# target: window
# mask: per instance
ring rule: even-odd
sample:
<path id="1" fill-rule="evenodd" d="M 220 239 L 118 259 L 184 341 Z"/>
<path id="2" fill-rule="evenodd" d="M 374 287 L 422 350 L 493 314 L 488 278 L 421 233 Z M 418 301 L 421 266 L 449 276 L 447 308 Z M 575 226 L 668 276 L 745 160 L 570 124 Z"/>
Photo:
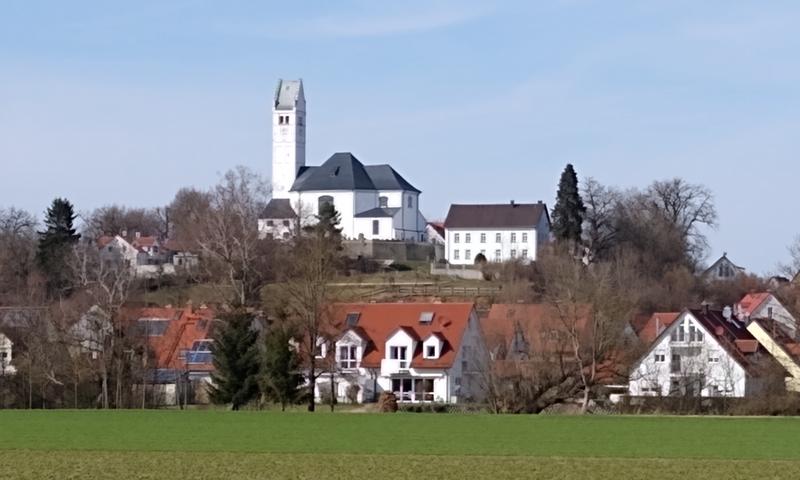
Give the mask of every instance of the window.
<path id="1" fill-rule="evenodd" d="M 332 196 L 327 195 L 323 195 L 318 198 L 318 214 L 322 213 L 324 207 L 328 204 L 332 206 L 334 205 L 334 200 Z"/>
<path id="2" fill-rule="evenodd" d="M 284 117 L 283 115 L 279 115 L 279 121 L 278 123 L 282 125 L 284 122 Z"/>
<path id="3" fill-rule="evenodd" d="M 501 251 L 502 250 L 498 249 L 496 250 L 495 251 L 495 261 L 500 261 L 501 257 Z"/>
<path id="4" fill-rule="evenodd" d="M 465 243 L 471 243 L 471 235 L 470 233 L 466 233 L 465 236 Z"/>
<path id="5" fill-rule="evenodd" d="M 345 345 L 339 347 L 339 364 L 340 368 L 345 369 L 353 369 L 357 368 L 357 347 L 354 345 Z"/>
<path id="6" fill-rule="evenodd" d="M 290 116 L 286 115 L 288 116 L 285 116 L 285 124 L 287 124 L 287 126 L 290 122 Z"/>
<path id="7" fill-rule="evenodd" d="M 284 227 L 289 227 L 290 225 L 290 221 L 288 220 L 283 220 L 283 222 L 282 223 Z"/>
<path id="8" fill-rule="evenodd" d="M 397 360 L 406 360 L 406 355 L 407 347 L 403 346 L 391 346 L 389 350 L 390 355 L 390 359 Z"/>
<path id="9" fill-rule="evenodd" d="M 455 251 L 454 249 L 454 260 L 459 260 L 460 258 L 460 252 L 457 248 Z"/>
<path id="10" fill-rule="evenodd" d="M 655 354 L 654 357 L 656 363 L 661 363 L 665 362 L 665 354 Z"/>
<path id="11" fill-rule="evenodd" d="M 523 249 L 521 253 L 521 258 L 526 259 L 528 258 L 528 251 L 527 249 Z"/>
<path id="12" fill-rule="evenodd" d="M 459 233 L 455 233 L 454 236 L 454 243 L 459 243 L 460 241 L 460 235 Z"/>
<path id="13" fill-rule="evenodd" d="M 527 243 L 528 241 L 528 234 L 529 233 L 525 232 L 521 234 L 522 236 L 522 241 L 523 243 Z"/>
<path id="14" fill-rule="evenodd" d="M 185 352 L 185 359 L 186 363 L 198 364 L 205 363 L 210 363 L 212 360 L 211 345 L 213 340 L 200 340 L 193 342 L 192 348 L 189 351 Z"/>
<path id="15" fill-rule="evenodd" d="M 298 116 L 298 117 L 297 121 L 298 125 L 303 126 L 304 124 L 304 118 L 302 116 Z"/>
<path id="16" fill-rule="evenodd" d="M 408 368 L 407 355 L 407 347 L 403 346 L 393 346 L 389 348 L 390 360 L 399 360 L 399 368 L 403 369 Z"/>
<path id="17" fill-rule="evenodd" d="M 271 220 L 267 220 L 266 224 L 268 227 L 272 227 L 274 226 L 274 222 Z"/>
<path id="18" fill-rule="evenodd" d="M 427 346 L 426 347 L 426 351 L 425 358 L 435 358 L 437 357 L 436 352 L 436 346 L 434 345 L 429 345 Z"/>
<path id="19" fill-rule="evenodd" d="M 378 235 L 379 233 L 379 220 L 373 220 L 372 223 L 372 234 L 374 235 Z"/>
<path id="20" fill-rule="evenodd" d="M 719 356 L 718 356 L 715 354 L 708 356 L 708 362 L 711 363 L 719 363 Z"/>
<path id="21" fill-rule="evenodd" d="M 471 258 L 471 251 L 472 250 L 468 249 L 466 250 L 465 251 L 465 260 L 470 260 Z"/>
<path id="22" fill-rule="evenodd" d="M 510 235 L 510 239 L 511 243 L 516 243 L 516 233 L 514 232 L 513 231 Z"/>
<path id="23" fill-rule="evenodd" d="M 388 197 L 384 196 L 380 196 L 379 199 L 379 207 L 383 208 L 387 208 L 388 206 Z"/>
<path id="24" fill-rule="evenodd" d="M 358 321 L 360 317 L 360 313 L 358 312 L 351 312 L 346 315 L 346 325 L 349 327 L 355 327 L 358 323 Z"/>
<path id="25" fill-rule="evenodd" d="M 513 248 L 510 252 L 510 257 L 513 258 L 511 259 L 516 258 L 516 253 L 518 252 L 514 249 Z"/>
<path id="26" fill-rule="evenodd" d="M 671 360 L 671 362 L 670 369 L 672 373 L 677 373 L 681 372 L 681 356 L 678 354 L 673 354 Z"/>
<path id="27" fill-rule="evenodd" d="M 485 249 L 481 249 L 480 252 L 480 254 L 484 256 L 484 258 L 486 254 L 486 250 Z"/>
<path id="28" fill-rule="evenodd" d="M 486 243 L 486 235 L 485 233 L 481 233 L 480 236 L 480 243 Z"/>
<path id="29" fill-rule="evenodd" d="M 284 240 L 288 240 L 290 237 L 290 236 L 289 232 L 283 232 L 282 237 Z"/>
<path id="30" fill-rule="evenodd" d="M 496 233 L 495 238 L 495 242 L 497 243 L 501 243 L 502 239 L 501 233 Z"/>
<path id="31" fill-rule="evenodd" d="M 410 194 L 407 198 L 407 207 L 409 208 L 413 208 L 413 196 L 410 196 Z"/>

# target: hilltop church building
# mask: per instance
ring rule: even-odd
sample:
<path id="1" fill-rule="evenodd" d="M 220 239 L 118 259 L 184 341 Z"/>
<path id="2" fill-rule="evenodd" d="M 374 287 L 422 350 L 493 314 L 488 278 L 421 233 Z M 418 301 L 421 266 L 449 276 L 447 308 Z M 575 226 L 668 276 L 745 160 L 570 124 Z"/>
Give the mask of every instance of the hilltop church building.
<path id="1" fill-rule="evenodd" d="M 350 152 L 335 153 L 320 166 L 306 166 L 305 152 L 307 117 L 305 100 L 302 80 L 279 80 L 274 96 L 273 111 L 272 196 L 259 221 L 259 230 L 263 235 L 275 238 L 289 238 L 297 226 L 313 223 L 321 207 L 330 202 L 340 214 L 342 234 L 347 239 L 425 241 L 426 221 L 419 209 L 420 192 L 389 165 L 364 165 Z"/>

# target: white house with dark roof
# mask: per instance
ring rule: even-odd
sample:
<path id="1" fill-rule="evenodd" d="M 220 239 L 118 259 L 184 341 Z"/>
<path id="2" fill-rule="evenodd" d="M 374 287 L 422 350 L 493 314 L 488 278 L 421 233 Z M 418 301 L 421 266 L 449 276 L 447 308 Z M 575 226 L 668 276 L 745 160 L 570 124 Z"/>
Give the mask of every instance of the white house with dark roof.
<path id="1" fill-rule="evenodd" d="M 773 361 L 747 327 L 747 320 L 738 318 L 728 306 L 725 310 L 699 309 L 688 309 L 681 313 L 676 320 L 664 329 L 649 346 L 647 352 L 630 368 L 629 391 L 632 396 L 744 397 L 759 393 L 763 386 L 762 367 Z"/>
<path id="2" fill-rule="evenodd" d="M 488 261 L 501 262 L 515 259 L 528 263 L 536 260 L 539 248 L 550 240 L 550 219 L 546 205 L 541 202 L 533 204 L 520 204 L 513 201 L 506 204 L 452 204 L 444 223 L 445 235 L 445 257 L 448 263 L 454 265 L 468 265 L 474 263 L 480 254 Z"/>
<path id="3" fill-rule="evenodd" d="M 340 215 L 340 225 L 344 237 L 350 239 L 424 241 L 427 222 L 419 210 L 420 190 L 414 187 L 389 165 L 365 165 L 349 152 L 337 152 L 319 166 L 306 166 L 305 149 L 306 106 L 302 81 L 288 81 L 280 80 L 274 97 L 273 125 L 272 197 L 261 216 L 258 229 L 264 234 L 279 238 L 290 237 L 297 226 L 313 223 L 322 205 L 332 203 Z"/>

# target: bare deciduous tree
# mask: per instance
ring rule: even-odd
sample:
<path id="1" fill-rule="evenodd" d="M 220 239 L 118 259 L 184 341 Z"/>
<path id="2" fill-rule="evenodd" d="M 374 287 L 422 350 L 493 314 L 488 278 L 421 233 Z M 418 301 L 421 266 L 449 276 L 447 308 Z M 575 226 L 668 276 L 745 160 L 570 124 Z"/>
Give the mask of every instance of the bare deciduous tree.
<path id="1" fill-rule="evenodd" d="M 258 175 L 243 166 L 226 173 L 221 182 L 209 192 L 207 208 L 202 198 L 196 198 L 197 202 L 187 202 L 190 214 L 197 219 L 196 241 L 201 250 L 203 267 L 211 278 L 219 282 L 228 292 L 227 297 L 233 307 L 250 306 L 259 303 L 262 286 L 273 276 L 271 254 L 275 245 L 267 239 L 261 239 L 258 230 L 258 217 L 266 202 L 267 190 L 264 182 Z"/>

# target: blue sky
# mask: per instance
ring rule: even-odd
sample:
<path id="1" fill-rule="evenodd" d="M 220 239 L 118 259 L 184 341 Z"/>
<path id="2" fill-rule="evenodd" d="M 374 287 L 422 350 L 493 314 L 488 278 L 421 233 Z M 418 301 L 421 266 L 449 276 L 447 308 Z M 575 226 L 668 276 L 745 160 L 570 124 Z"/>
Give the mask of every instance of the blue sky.
<path id="1" fill-rule="evenodd" d="M 191 1 L 73 2 L 25 0 L 0 3 L 0 206 L 14 205 L 40 214 L 55 195 L 69 197 L 81 211 L 112 203 L 140 206 L 162 206 L 183 186 L 208 187 L 227 169 L 241 163 L 269 176 L 271 148 L 269 107 L 277 78 L 304 78 L 308 103 L 308 164 L 318 164 L 335 151 L 351 151 L 365 163 L 390 163 L 423 192 L 421 206 L 428 219 L 443 218 L 450 202 L 553 201 L 559 174 L 568 161 L 575 165 L 579 175 L 622 187 L 643 186 L 653 180 L 678 176 L 709 186 L 716 194 L 721 227 L 709 233 L 713 257 L 727 251 L 734 261 L 758 273 L 770 272 L 787 257 L 786 247 L 800 228 L 795 212 L 800 132 L 800 2 L 550 0 L 531 2 L 410 1 L 296 2 Z"/>

